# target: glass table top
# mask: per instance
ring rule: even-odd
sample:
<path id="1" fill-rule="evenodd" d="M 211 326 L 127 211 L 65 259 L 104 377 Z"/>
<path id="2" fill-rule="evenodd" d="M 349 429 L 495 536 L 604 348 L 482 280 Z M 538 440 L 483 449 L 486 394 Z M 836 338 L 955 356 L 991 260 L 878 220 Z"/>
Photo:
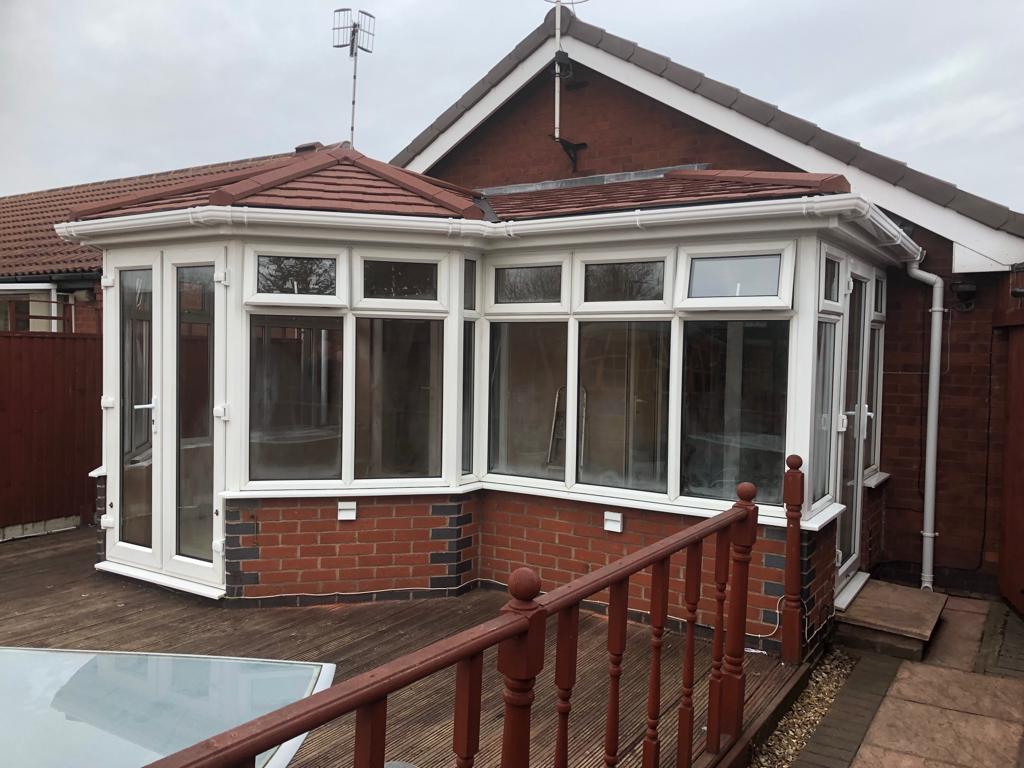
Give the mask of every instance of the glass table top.
<path id="1" fill-rule="evenodd" d="M 97 766 L 108 768 L 136 768 L 330 686 L 335 672 L 334 664 L 163 654 L 0 648 L 0 741 L 3 745 L 3 764 L 27 768 Z M 276 768 L 287 765 L 302 741 L 300 737 L 259 756 L 257 766 Z"/>

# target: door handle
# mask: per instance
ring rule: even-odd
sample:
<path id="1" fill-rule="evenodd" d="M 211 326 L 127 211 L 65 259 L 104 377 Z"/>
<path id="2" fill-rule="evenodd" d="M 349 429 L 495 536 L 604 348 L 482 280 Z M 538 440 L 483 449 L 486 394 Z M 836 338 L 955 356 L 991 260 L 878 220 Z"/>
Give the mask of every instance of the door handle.
<path id="1" fill-rule="evenodd" d="M 151 410 L 151 415 L 152 433 L 155 434 L 158 432 L 158 417 L 159 413 L 158 406 L 158 399 L 154 396 L 152 402 L 143 404 L 137 404 L 133 405 L 133 410 Z"/>

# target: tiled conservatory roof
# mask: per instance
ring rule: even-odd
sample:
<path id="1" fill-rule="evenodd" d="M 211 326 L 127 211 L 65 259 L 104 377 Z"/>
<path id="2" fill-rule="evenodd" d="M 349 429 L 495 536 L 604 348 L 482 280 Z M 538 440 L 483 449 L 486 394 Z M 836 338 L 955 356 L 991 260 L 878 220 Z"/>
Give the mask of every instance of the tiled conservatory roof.
<path id="1" fill-rule="evenodd" d="M 173 186 L 77 209 L 71 212 L 76 219 L 88 219 L 149 213 L 208 205 L 275 208 L 435 217 L 484 218 L 484 213 L 474 202 L 474 193 L 443 181 L 432 179 L 370 158 L 345 145 L 318 149 L 268 166 L 255 167 L 238 173 L 195 178 Z"/>

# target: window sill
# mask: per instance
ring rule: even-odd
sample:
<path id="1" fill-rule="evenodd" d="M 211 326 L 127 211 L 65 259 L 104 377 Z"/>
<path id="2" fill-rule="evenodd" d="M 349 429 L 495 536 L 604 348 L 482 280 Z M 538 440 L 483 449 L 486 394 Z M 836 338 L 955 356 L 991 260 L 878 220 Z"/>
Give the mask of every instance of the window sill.
<path id="1" fill-rule="evenodd" d="M 888 472 L 876 471 L 863 479 L 863 486 L 867 488 L 875 489 L 887 482 L 891 476 Z"/>
<path id="2" fill-rule="evenodd" d="M 834 520 L 847 509 L 846 505 L 837 502 L 833 502 L 809 516 L 804 516 L 801 521 L 801 530 L 819 531 Z"/>

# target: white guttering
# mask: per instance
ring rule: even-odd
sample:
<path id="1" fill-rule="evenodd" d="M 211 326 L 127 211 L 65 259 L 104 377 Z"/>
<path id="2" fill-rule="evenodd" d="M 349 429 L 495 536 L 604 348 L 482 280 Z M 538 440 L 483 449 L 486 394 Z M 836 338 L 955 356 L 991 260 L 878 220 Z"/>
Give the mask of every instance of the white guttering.
<path id="1" fill-rule="evenodd" d="M 937 535 L 935 517 L 936 473 L 938 437 L 938 420 L 942 342 L 944 305 L 944 282 L 937 275 L 921 270 L 919 266 L 920 260 L 906 264 L 909 277 L 932 286 L 932 303 L 929 311 L 931 316 L 926 428 L 923 523 L 922 530 L 922 560 L 921 589 L 932 591 L 934 578 L 934 546 Z"/>
<path id="2" fill-rule="evenodd" d="M 836 219 L 861 227 L 876 246 L 895 250 L 894 261 L 910 261 L 919 259 L 921 249 L 876 206 L 853 193 L 827 196 L 740 202 L 675 208 L 636 210 L 529 220 L 492 222 L 477 220 L 221 206 L 203 206 L 186 209 L 56 224 L 54 229 L 62 239 L 74 242 L 102 242 L 109 236 L 123 236 L 183 227 L 219 227 L 290 226 L 356 230 L 466 238 L 516 239 L 542 235 L 651 228 L 660 226 L 766 220 L 784 218 Z"/>

